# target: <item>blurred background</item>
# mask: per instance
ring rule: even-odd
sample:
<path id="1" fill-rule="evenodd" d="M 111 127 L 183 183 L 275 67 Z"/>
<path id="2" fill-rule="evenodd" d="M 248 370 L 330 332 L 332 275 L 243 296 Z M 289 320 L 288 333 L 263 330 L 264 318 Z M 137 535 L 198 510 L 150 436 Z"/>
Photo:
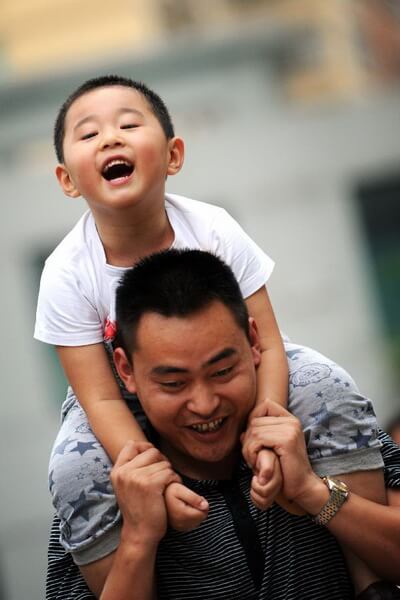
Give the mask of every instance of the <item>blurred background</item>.
<path id="1" fill-rule="evenodd" d="M 385 426 L 400 412 L 400 309 L 400 4 L 399 0 L 112 0 L 2 0 L 0 7 L 0 175 L 2 195 L 1 243 L 3 339 L 2 376 L 3 399 L 0 406 L 0 458 L 2 486 L 0 505 L 0 600 L 41 600 L 44 594 L 47 537 L 52 511 L 47 487 L 47 460 L 58 425 L 66 385 L 52 350 L 32 339 L 39 276 L 45 258 L 86 209 L 83 201 L 64 198 L 55 180 L 52 128 L 57 109 L 69 93 L 87 78 L 106 73 L 117 73 L 145 81 L 163 97 L 188 148 L 183 172 L 168 182 L 168 190 L 226 207 L 277 264 L 269 288 L 280 326 L 295 341 L 316 347 L 346 367 L 374 403 L 380 423 Z"/>

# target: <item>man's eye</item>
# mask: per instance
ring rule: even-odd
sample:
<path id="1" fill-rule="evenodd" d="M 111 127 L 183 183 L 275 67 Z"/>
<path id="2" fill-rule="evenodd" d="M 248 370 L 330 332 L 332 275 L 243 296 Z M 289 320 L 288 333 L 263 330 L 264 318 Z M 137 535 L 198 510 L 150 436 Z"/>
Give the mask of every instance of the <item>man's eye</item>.
<path id="1" fill-rule="evenodd" d="M 180 389 L 184 384 L 184 382 L 180 381 L 168 381 L 166 382 L 161 382 L 161 385 L 165 388 L 173 390 Z"/>
<path id="2" fill-rule="evenodd" d="M 232 372 L 233 368 L 233 366 L 232 366 L 221 369 L 217 371 L 213 374 L 213 377 L 219 377 L 223 378 L 223 377 L 228 375 Z"/>
<path id="3" fill-rule="evenodd" d="M 98 134 L 95 132 L 92 132 L 84 134 L 81 138 L 82 140 L 86 140 L 91 138 L 95 136 L 96 135 Z"/>

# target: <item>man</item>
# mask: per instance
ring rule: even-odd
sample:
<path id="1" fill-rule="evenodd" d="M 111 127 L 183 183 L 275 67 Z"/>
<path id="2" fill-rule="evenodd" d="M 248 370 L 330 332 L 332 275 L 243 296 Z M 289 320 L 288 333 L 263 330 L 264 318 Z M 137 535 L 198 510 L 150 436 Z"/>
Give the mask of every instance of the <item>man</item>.
<path id="1" fill-rule="evenodd" d="M 229 269 L 214 256 L 198 251 L 171 251 L 150 257 L 125 275 L 117 294 L 117 317 L 121 345 L 115 350 L 115 364 L 128 390 L 137 393 L 150 423 L 154 443 L 129 443 L 122 451 L 112 471 L 112 481 L 123 517 L 116 551 L 101 540 L 94 540 L 98 558 L 79 567 L 95 596 L 108 600 L 167 598 L 285 598 L 346 599 L 354 596 L 342 554 L 331 531 L 341 543 L 385 577 L 394 578 L 400 555 L 396 543 L 397 516 L 356 494 L 366 486 L 371 499 L 379 501 L 380 452 L 372 431 L 366 432 L 373 422 L 369 403 L 357 394 L 348 375 L 316 353 L 315 367 L 311 372 L 302 370 L 301 358 L 295 345 L 287 345 L 288 357 L 297 364 L 291 368 L 290 408 L 303 418 L 313 470 L 310 464 L 299 420 L 273 402 L 267 402 L 252 414 L 250 427 L 242 441 L 241 436 L 254 405 L 257 368 L 260 356 L 256 324 L 248 315 L 235 279 Z M 274 450 L 280 461 L 285 496 L 299 505 L 308 516 L 292 516 L 276 505 L 263 512 L 254 506 L 268 503 L 268 491 L 257 478 L 241 459 L 241 441 L 248 460 L 254 465 L 254 456 L 263 446 Z M 177 471 L 188 488 L 203 496 L 207 517 L 198 529 L 185 533 L 168 530 L 164 497 L 169 484 L 177 479 Z M 346 405 L 340 406 L 334 397 L 322 402 L 324 380 L 334 376 L 346 392 Z M 355 472 L 341 477 L 350 485 L 351 494 L 344 484 L 321 480 L 314 471 L 326 474 Z M 365 588 L 374 580 L 368 568 L 362 570 Z M 379 556 L 375 556 L 373 543 L 386 541 Z"/>

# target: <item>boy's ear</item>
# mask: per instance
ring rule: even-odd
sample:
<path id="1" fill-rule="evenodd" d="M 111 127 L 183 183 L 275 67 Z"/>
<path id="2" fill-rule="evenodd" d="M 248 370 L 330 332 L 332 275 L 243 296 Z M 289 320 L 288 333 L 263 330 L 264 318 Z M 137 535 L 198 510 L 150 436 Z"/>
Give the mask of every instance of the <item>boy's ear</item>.
<path id="1" fill-rule="evenodd" d="M 259 335 L 257 325 L 255 320 L 253 317 L 249 317 L 248 325 L 249 329 L 249 337 L 253 358 L 254 364 L 257 369 L 261 361 L 261 347 Z"/>
<path id="2" fill-rule="evenodd" d="M 184 160 L 184 143 L 183 138 L 175 137 L 170 139 L 168 143 L 169 149 L 169 160 L 168 164 L 167 175 L 174 175 L 179 172 L 182 167 Z"/>
<path id="3" fill-rule="evenodd" d="M 132 393 L 136 393 L 136 385 L 133 368 L 125 353 L 125 351 L 119 347 L 114 350 L 114 360 L 115 366 L 120 377 L 124 383 L 128 391 Z"/>
<path id="4" fill-rule="evenodd" d="M 81 195 L 79 191 L 76 187 L 66 167 L 62 164 L 58 164 L 55 173 L 60 185 L 63 190 L 64 194 L 70 197 L 75 198 L 79 197 Z"/>

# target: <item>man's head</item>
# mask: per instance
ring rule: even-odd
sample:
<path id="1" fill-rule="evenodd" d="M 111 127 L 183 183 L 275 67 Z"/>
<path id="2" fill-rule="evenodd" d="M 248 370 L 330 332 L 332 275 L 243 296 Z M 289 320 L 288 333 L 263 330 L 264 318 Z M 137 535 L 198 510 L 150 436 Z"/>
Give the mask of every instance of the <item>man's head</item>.
<path id="1" fill-rule="evenodd" d="M 195 250 L 170 250 L 144 259 L 133 269 L 126 273 L 117 292 L 118 347 L 115 352 L 115 362 L 120 375 L 129 390 L 138 394 L 145 412 L 160 436 L 161 446 L 176 468 L 189 476 L 201 478 L 227 475 L 236 457 L 240 436 L 255 401 L 256 385 L 256 371 L 260 358 L 257 330 L 254 321 L 250 319 L 238 285 L 230 269 L 216 257 L 208 253 Z"/>
<path id="2" fill-rule="evenodd" d="M 183 141 L 174 135 L 174 130 L 168 110 L 159 96 L 143 84 L 123 77 L 109 75 L 87 81 L 71 94 L 60 109 L 54 129 L 54 142 L 59 163 L 56 168 L 56 176 L 65 194 L 73 198 L 84 196 L 96 219 L 120 215 L 122 211 L 139 206 L 146 210 L 164 210 L 165 178 L 178 173 L 183 163 L 184 153 Z"/>
<path id="3" fill-rule="evenodd" d="M 63 164 L 64 160 L 64 152 L 63 147 L 65 132 L 65 123 L 68 112 L 73 103 L 82 96 L 94 90 L 105 87 L 118 86 L 130 88 L 141 94 L 147 102 L 150 108 L 158 120 L 168 140 L 174 137 L 174 127 L 168 110 L 162 99 L 152 90 L 143 83 L 129 78 L 116 75 L 106 75 L 87 80 L 71 93 L 62 105 L 57 115 L 54 127 L 53 138 L 54 146 L 58 162 Z"/>

